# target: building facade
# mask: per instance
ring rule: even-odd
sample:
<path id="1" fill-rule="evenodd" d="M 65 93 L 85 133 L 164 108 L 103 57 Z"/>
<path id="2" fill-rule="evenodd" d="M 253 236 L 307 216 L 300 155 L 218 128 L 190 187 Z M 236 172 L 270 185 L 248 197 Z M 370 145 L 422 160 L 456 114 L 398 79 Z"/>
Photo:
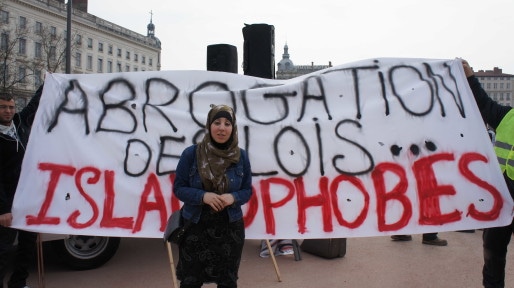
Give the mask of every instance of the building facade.
<path id="1" fill-rule="evenodd" d="M 514 97 L 514 75 L 510 74 L 503 73 L 501 68 L 495 67 L 494 66 L 493 70 L 480 70 L 474 73 L 478 79 L 484 89 L 490 97 L 499 103 L 506 105 L 513 106 L 514 102 L 513 95 Z"/>
<path id="2" fill-rule="evenodd" d="M 328 68 L 333 66 L 330 61 L 328 65 L 315 65 L 312 62 L 311 65 L 294 65 L 292 61 L 288 52 L 288 46 L 286 43 L 284 47 L 284 52 L 281 60 L 277 65 L 276 79 L 290 79 L 296 77 L 314 72 L 320 70 Z"/>
<path id="3" fill-rule="evenodd" d="M 0 66 L 0 75 L 4 81 L 0 89 L 18 94 L 31 95 L 43 81 L 46 72 L 66 73 L 66 44 L 70 42 L 71 58 L 71 73 L 100 73 L 146 71 L 159 71 L 161 66 L 161 44 L 159 39 L 155 37 L 155 27 L 150 17 L 150 22 L 147 27 L 147 35 L 140 34 L 88 13 L 87 8 L 87 0 L 73 0 L 71 28 L 71 41 L 67 41 L 67 6 L 64 0 L 2 0 L 0 8 Z"/>

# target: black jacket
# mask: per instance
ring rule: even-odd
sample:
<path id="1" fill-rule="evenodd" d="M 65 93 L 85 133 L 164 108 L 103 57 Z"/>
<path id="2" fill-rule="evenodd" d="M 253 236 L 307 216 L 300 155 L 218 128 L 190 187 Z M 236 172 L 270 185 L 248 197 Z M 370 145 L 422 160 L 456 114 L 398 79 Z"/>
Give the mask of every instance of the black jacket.
<path id="1" fill-rule="evenodd" d="M 502 120 L 505 115 L 513 108 L 509 106 L 502 105 L 491 99 L 483 89 L 479 81 L 475 76 L 470 76 L 472 77 L 468 77 L 468 82 L 471 89 L 473 93 L 474 97 L 484 121 L 493 128 L 496 129 Z M 504 178 L 512 198 L 514 199 L 514 181 L 511 179 L 504 173 Z"/>
<path id="2" fill-rule="evenodd" d="M 0 133 L 0 214 L 3 214 L 11 212 L 12 203 L 20 175 L 22 163 L 30 132 L 30 128 L 34 119 L 39 103 L 43 87 L 41 85 L 26 107 L 20 112 L 15 114 L 13 120 L 20 141 L 17 140 L 7 135 Z"/>

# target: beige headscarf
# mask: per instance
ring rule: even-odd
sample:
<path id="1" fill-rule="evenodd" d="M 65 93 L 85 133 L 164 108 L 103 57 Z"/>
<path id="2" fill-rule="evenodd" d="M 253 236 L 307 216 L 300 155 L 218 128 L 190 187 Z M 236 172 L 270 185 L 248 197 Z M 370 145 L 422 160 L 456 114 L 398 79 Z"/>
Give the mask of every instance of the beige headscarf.
<path id="1" fill-rule="evenodd" d="M 240 154 L 240 150 L 238 146 L 238 137 L 235 114 L 232 108 L 226 105 L 211 105 L 211 109 L 208 114 L 206 125 L 207 132 L 202 141 L 198 144 L 196 152 L 198 169 L 205 191 L 221 194 L 228 192 L 228 180 L 225 174 L 226 169 L 231 165 L 239 162 Z M 210 134 L 210 127 L 216 116 L 220 112 L 228 112 L 232 119 L 232 133 L 228 143 L 229 145 L 223 149 L 216 147 Z"/>

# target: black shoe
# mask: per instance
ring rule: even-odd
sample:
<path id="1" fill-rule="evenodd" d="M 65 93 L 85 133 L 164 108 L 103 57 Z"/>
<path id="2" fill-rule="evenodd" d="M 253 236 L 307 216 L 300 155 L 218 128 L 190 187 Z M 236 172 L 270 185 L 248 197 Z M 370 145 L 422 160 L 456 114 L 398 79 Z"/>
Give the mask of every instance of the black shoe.
<path id="1" fill-rule="evenodd" d="M 412 240 L 412 236 L 410 235 L 392 235 L 391 238 L 393 241 L 410 241 Z"/>
<path id="2" fill-rule="evenodd" d="M 442 239 L 438 238 L 434 238 L 436 239 L 428 240 L 423 239 L 422 242 L 422 243 L 427 245 L 442 246 L 447 246 L 448 244 L 447 240 Z"/>
<path id="3" fill-rule="evenodd" d="M 471 229 L 473 230 L 459 230 L 456 232 L 467 233 L 475 233 L 475 230 Z"/>

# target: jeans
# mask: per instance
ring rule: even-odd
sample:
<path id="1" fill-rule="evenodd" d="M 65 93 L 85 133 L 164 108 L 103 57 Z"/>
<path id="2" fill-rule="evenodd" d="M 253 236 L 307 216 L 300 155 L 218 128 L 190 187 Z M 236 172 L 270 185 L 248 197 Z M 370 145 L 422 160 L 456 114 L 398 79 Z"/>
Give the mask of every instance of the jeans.
<path id="1" fill-rule="evenodd" d="M 514 219 L 509 226 L 497 227 L 484 229 L 483 234 L 483 242 L 484 264 L 482 272 L 483 276 L 483 286 L 486 288 L 501 288 L 505 287 L 505 271 L 506 263 L 507 247 L 514 232 Z"/>
<path id="2" fill-rule="evenodd" d="M 26 279 L 28 278 L 29 274 L 28 270 L 30 265 L 34 259 L 37 235 L 36 233 L 19 230 L 7 227 L 0 226 L 0 287 L 1 287 L 6 274 L 12 268 L 12 273 L 8 283 L 8 288 L 20 288 L 26 286 Z M 9 254 L 13 253 L 14 257 L 11 264 Z M 18 244 L 15 246 L 16 235 L 18 238 Z"/>

